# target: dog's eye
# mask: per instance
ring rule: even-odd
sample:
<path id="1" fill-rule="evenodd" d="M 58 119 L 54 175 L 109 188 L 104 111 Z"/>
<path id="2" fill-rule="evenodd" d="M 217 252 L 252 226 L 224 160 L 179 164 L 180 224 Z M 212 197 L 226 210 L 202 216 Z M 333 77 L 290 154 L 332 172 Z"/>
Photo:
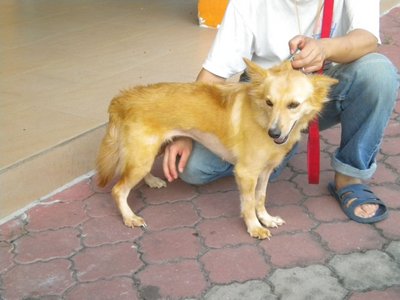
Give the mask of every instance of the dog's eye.
<path id="1" fill-rule="evenodd" d="M 271 107 L 273 106 L 273 102 L 272 104 L 271 100 L 267 99 L 266 102 L 267 105 Z"/>
<path id="2" fill-rule="evenodd" d="M 290 109 L 294 109 L 298 107 L 300 104 L 301 103 L 296 102 L 292 102 L 290 103 L 289 103 L 287 107 Z"/>

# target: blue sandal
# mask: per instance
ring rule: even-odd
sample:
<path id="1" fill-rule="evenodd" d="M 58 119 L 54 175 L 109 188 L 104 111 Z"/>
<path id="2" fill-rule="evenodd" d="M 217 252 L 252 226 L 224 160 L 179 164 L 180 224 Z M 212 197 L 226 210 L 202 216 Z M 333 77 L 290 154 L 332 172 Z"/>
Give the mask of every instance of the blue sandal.
<path id="1" fill-rule="evenodd" d="M 329 183 L 328 188 L 330 192 L 337 200 L 340 204 L 343 211 L 349 218 L 357 222 L 362 223 L 375 223 L 383 220 L 388 217 L 388 212 L 387 208 L 383 202 L 365 185 L 361 184 L 355 184 L 347 186 L 337 191 L 334 183 Z M 364 204 L 378 204 L 379 207 L 374 216 L 369 218 L 365 218 L 359 217 L 354 214 L 354 211 L 356 207 Z"/>

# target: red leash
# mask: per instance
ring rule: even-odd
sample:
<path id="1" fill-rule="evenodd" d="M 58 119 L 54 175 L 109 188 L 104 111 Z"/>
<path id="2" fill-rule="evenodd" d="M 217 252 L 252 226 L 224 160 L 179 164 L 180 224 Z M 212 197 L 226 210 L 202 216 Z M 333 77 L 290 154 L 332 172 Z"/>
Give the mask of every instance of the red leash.
<path id="1" fill-rule="evenodd" d="M 314 119 L 309 125 L 308 146 L 308 180 L 310 184 L 318 184 L 320 177 L 320 143 L 319 126 L 318 119 Z M 332 22 L 333 12 L 333 8 L 334 0 L 325 0 L 324 3 L 323 17 L 322 21 L 321 38 L 326 38 L 330 37 L 331 26 Z M 321 74 L 323 73 L 323 67 L 317 72 Z"/>

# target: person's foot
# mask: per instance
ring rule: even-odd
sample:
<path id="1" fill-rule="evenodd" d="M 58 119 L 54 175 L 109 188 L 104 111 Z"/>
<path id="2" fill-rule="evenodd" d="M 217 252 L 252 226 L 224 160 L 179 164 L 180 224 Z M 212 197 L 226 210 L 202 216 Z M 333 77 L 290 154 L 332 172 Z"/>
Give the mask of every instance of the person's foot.
<path id="1" fill-rule="evenodd" d="M 369 218 L 374 217 L 379 207 L 379 205 L 377 204 L 364 204 L 357 206 L 354 210 L 354 214 L 359 217 L 364 218 Z M 362 183 L 360 179 L 352 177 L 347 176 L 339 173 L 335 173 L 335 184 L 336 190 L 340 190 L 343 188 L 352 184 L 358 184 Z M 350 206 L 352 202 L 356 200 L 356 198 L 349 200 L 346 205 Z"/>

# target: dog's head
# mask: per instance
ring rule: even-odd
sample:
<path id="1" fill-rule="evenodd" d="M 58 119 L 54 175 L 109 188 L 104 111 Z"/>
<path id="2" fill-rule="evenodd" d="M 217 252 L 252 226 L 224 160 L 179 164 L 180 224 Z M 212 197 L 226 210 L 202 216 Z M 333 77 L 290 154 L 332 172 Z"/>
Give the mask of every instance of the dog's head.
<path id="1" fill-rule="evenodd" d="M 247 67 L 247 72 L 251 79 L 249 94 L 252 100 L 252 104 L 257 106 L 257 113 L 256 117 L 261 126 L 266 129 L 269 135 L 276 144 L 285 144 L 293 131 L 299 132 L 307 127 L 309 122 L 322 110 L 324 102 L 327 102 L 327 97 L 330 87 L 338 82 L 337 80 L 324 75 L 307 75 L 299 71 L 292 68 L 290 61 L 286 61 L 275 67 L 268 69 L 264 69 L 249 60 L 245 59 Z"/>

